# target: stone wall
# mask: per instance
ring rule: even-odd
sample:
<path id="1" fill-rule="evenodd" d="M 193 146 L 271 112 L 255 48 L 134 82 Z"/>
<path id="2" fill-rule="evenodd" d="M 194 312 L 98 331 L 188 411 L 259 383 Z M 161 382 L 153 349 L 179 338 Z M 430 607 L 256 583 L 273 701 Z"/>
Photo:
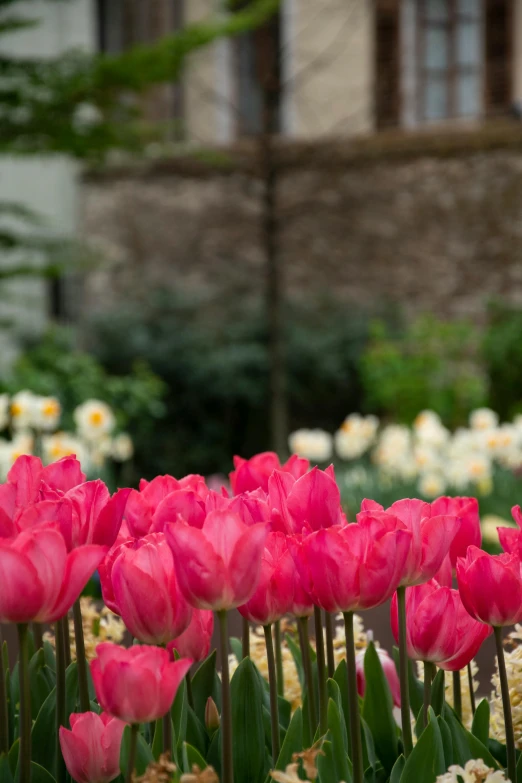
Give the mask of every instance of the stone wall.
<path id="1" fill-rule="evenodd" d="M 390 136 L 385 144 L 381 135 L 359 143 L 337 142 L 279 147 L 276 151 L 278 175 L 278 239 L 288 296 L 310 298 L 326 291 L 347 303 L 371 306 L 384 301 L 399 304 L 410 317 L 427 310 L 444 317 L 467 316 L 482 321 L 488 299 L 498 295 L 522 306 L 522 132 L 516 127 L 481 134 L 466 132 L 433 136 Z M 84 232 L 106 258 L 86 275 L 83 307 L 107 309 L 129 298 L 146 297 L 154 287 L 170 287 L 178 291 L 203 293 L 219 301 L 224 289 L 243 298 L 260 298 L 263 288 L 263 255 L 261 239 L 261 181 L 257 171 L 255 149 L 242 148 L 216 154 L 213 165 L 183 158 L 116 170 L 86 177 L 83 193 Z"/>

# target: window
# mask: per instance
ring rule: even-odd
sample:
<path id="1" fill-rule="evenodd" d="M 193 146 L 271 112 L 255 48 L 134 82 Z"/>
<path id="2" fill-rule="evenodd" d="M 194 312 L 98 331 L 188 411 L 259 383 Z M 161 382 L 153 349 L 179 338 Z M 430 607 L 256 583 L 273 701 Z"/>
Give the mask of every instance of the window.
<path id="1" fill-rule="evenodd" d="M 483 64 L 484 60 L 482 0 L 421 0 L 419 24 L 419 114 L 422 121 L 433 121 L 451 118 L 481 116 L 483 109 Z"/>
<path id="2" fill-rule="evenodd" d="M 281 89 L 280 56 L 281 36 L 280 15 L 277 14 L 260 28 L 243 34 L 236 41 L 236 83 L 238 130 L 239 135 L 255 135 L 263 130 L 265 121 L 264 112 L 268 109 L 271 131 L 277 133 L 280 129 L 280 93 Z M 245 7 L 248 1 L 234 7 Z"/>

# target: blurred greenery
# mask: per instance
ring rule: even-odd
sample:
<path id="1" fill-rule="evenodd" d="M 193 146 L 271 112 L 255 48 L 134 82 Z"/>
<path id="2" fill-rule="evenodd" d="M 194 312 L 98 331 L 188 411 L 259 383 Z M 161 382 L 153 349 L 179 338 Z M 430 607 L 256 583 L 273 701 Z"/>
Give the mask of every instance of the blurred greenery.
<path id="1" fill-rule="evenodd" d="M 374 323 L 370 342 L 361 360 L 361 376 L 364 393 L 364 409 L 387 416 L 398 422 L 411 423 L 420 410 L 431 409 L 438 413 L 446 425 L 452 428 L 465 422 L 470 411 L 488 403 L 489 379 L 483 368 L 481 352 L 481 333 L 471 323 L 460 321 L 444 322 L 427 314 L 397 332 L 381 321 Z"/>
<path id="2" fill-rule="evenodd" d="M 501 301 L 496 301 L 491 303 L 489 310 L 489 324 L 484 336 L 483 345 L 484 364 L 490 381 L 489 403 L 503 418 L 511 418 L 514 414 L 522 412 L 522 309 L 516 308 Z"/>
<path id="3" fill-rule="evenodd" d="M 84 328 L 90 348 L 110 373 L 128 373 L 137 357 L 143 357 L 168 386 L 166 419 L 155 429 L 154 438 L 146 454 L 138 455 L 146 477 L 167 470 L 176 474 L 191 472 L 211 473 L 230 470 L 232 454 L 249 454 L 268 448 L 268 365 L 267 334 L 260 309 L 231 302 L 225 322 L 214 310 L 214 305 L 203 296 L 191 298 L 173 293 L 149 293 L 146 305 L 127 307 L 91 321 Z M 345 305 L 326 298 L 313 305 L 293 305 L 286 313 L 288 328 L 286 338 L 290 428 L 314 425 L 334 430 L 349 410 L 357 409 L 361 393 L 358 370 L 360 356 L 368 338 L 369 320 L 367 315 L 354 309 L 347 315 Z"/>
<path id="4" fill-rule="evenodd" d="M 143 359 L 135 358 L 129 365 L 128 372 L 119 375 L 108 372 L 93 355 L 76 348 L 74 333 L 64 328 L 51 330 L 41 339 L 27 346 L 26 351 L 18 359 L 11 373 L 0 385 L 1 390 L 12 394 L 25 388 L 37 394 L 58 396 L 64 410 L 60 428 L 66 430 L 74 430 L 72 414 L 76 406 L 90 398 L 100 399 L 110 405 L 116 416 L 118 428 L 131 434 L 137 452 L 147 454 L 154 439 L 154 432 L 166 412 L 164 400 L 167 388 L 163 380 L 154 373 Z"/>

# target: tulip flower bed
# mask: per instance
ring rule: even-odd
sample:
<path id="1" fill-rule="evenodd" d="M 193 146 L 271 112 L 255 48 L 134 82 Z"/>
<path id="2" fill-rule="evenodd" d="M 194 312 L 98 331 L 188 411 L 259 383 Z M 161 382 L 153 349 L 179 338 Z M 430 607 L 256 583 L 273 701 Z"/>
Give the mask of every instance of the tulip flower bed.
<path id="1" fill-rule="evenodd" d="M 477 501 L 472 498 L 403 499 L 386 508 L 365 499 L 355 520 L 346 521 L 333 469 L 320 470 L 296 455 L 283 465 L 275 454 L 265 453 L 246 461 L 236 457 L 230 493 L 212 491 L 201 476 L 160 476 L 135 490 L 121 489 L 111 497 L 102 480 L 86 481 L 79 462 L 71 456 L 44 467 L 37 457 L 20 456 L 0 488 L 0 623 L 17 625 L 19 645 L 17 665 L 11 669 L 6 645 L 0 668 L 0 783 L 108 783 L 113 780 L 148 783 L 294 783 L 304 780 L 328 783 L 472 783 L 522 780 L 522 759 L 514 740 L 510 691 L 501 630 L 522 620 L 522 511 L 513 509 L 517 527 L 499 531 L 505 554 L 494 556 L 482 551 Z M 503 711 L 502 742 L 490 732 L 490 704 L 485 698 L 476 705 L 473 686 L 463 693 L 461 677 L 472 679 L 472 660 L 489 635 L 495 636 Z M 106 617 L 112 612 L 121 617 L 133 643 L 106 641 L 86 650 L 80 594 L 94 571 L 99 570 Z M 361 650 L 360 614 L 391 599 L 391 626 L 398 644 L 395 661 L 368 639 Z M 285 690 L 283 648 L 290 649 L 298 674 L 300 697 L 291 703 Z M 263 628 L 267 680 L 256 667 L 250 647 L 252 628 Z M 229 638 L 229 612 L 238 609 L 243 619 L 243 639 Z M 338 615 L 342 616 L 344 655 L 339 658 Z M 452 673 L 452 705 L 446 701 L 446 672 Z M 74 661 L 71 655 L 69 612 L 74 620 Z M 212 646 L 214 622 L 219 633 L 219 658 Z M 106 638 L 120 639 L 121 628 L 114 622 Z M 464 706 L 473 713 L 470 731 L 463 723 Z M 289 621 L 297 631 L 281 642 Z M 229 654 L 238 660 L 231 677 Z"/>

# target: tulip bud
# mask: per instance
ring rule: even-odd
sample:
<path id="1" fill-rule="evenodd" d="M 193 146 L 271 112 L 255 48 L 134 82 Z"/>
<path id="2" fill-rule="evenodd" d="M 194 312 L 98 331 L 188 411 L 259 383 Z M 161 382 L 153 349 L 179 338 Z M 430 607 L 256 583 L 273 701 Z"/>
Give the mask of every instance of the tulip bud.
<path id="1" fill-rule="evenodd" d="M 209 734 L 213 734 L 219 728 L 220 724 L 220 716 L 218 711 L 217 706 L 213 699 L 209 696 L 206 703 L 205 712 L 205 726 Z"/>

